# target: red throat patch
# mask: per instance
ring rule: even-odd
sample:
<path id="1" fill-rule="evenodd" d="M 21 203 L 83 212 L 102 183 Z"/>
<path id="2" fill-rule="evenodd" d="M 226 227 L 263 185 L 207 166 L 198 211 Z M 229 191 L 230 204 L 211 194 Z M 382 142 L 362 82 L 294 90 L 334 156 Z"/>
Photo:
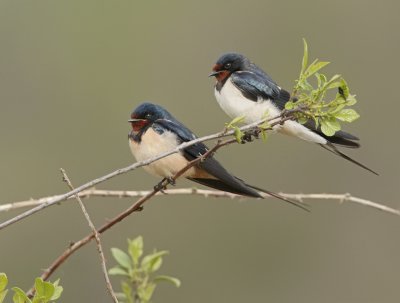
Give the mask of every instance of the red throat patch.
<path id="1" fill-rule="evenodd" d="M 223 69 L 221 64 L 215 64 L 212 69 L 214 72 L 218 72 L 219 73 L 215 75 L 215 77 L 218 82 L 223 82 L 228 76 L 229 78 L 230 72 L 228 71 Z"/>
<path id="2" fill-rule="evenodd" d="M 224 81 L 229 75 L 229 72 L 227 71 L 220 71 L 218 75 L 216 75 L 216 79 L 220 82 Z"/>
<path id="3" fill-rule="evenodd" d="M 133 131 L 137 132 L 139 131 L 149 123 L 149 121 L 147 120 L 137 120 L 139 121 L 131 122 L 131 123 Z"/>

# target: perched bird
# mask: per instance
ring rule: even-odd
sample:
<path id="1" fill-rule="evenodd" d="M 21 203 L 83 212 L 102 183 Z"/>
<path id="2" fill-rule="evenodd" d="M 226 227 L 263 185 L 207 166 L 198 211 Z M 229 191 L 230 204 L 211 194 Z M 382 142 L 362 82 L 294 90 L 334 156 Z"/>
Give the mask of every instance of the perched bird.
<path id="1" fill-rule="evenodd" d="M 132 128 L 128 136 L 130 148 L 137 161 L 142 161 L 153 157 L 165 152 L 172 150 L 182 143 L 190 141 L 197 138 L 188 128 L 178 121 L 166 110 L 162 107 L 158 105 L 150 103 L 143 103 L 132 112 L 130 121 Z M 264 192 L 270 195 L 300 207 L 305 208 L 302 204 L 292 201 L 272 192 L 251 186 L 231 174 L 216 160 L 211 156 L 195 164 L 181 176 L 193 181 L 219 190 L 250 197 L 262 198 L 258 191 Z M 208 150 L 207 146 L 202 143 L 196 143 L 179 152 L 158 160 L 144 167 L 145 170 L 151 174 L 165 178 L 171 178 L 191 161 L 205 154 Z"/>
<path id="2" fill-rule="evenodd" d="M 213 71 L 210 75 L 216 77 L 215 94 L 217 101 L 222 109 L 232 118 L 244 116 L 245 122 L 250 123 L 255 122 L 262 119 L 266 113 L 271 117 L 278 116 L 284 109 L 286 104 L 291 98 L 290 93 L 283 89 L 274 82 L 271 77 L 256 65 L 243 55 L 236 53 L 226 53 L 220 57 L 214 66 Z M 316 143 L 335 154 L 377 175 L 376 172 L 339 151 L 336 146 L 337 145 L 349 148 L 357 148 L 361 145 L 357 142 L 360 139 L 353 135 L 343 131 L 338 131 L 332 136 L 327 136 L 323 134 L 320 128 L 316 128 L 315 124 L 311 119 L 304 124 L 291 120 L 285 122 L 281 125 L 274 126 L 274 130 L 289 135 L 294 136 L 306 141 Z"/>

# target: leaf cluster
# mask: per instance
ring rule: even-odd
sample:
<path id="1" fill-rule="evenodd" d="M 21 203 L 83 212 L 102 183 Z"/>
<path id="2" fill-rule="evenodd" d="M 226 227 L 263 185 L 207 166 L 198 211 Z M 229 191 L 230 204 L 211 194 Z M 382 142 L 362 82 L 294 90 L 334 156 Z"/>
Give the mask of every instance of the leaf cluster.
<path id="1" fill-rule="evenodd" d="M 233 130 L 234 134 L 233 135 L 238 143 L 243 143 L 243 138 L 246 134 L 245 132 L 241 131 L 239 126 L 243 124 L 245 120 L 245 116 L 239 116 L 230 121 L 229 123 L 225 123 L 225 130 Z M 257 126 L 258 133 L 261 133 L 261 136 L 263 140 L 267 140 L 267 134 L 266 130 L 270 128 L 270 124 L 266 120 L 265 122 Z M 263 118 L 267 118 L 268 116 L 268 112 L 264 113 Z"/>
<path id="2" fill-rule="evenodd" d="M 163 275 L 154 275 L 160 268 L 163 262 L 163 258 L 168 252 L 164 250 L 162 251 L 155 251 L 147 255 L 143 256 L 144 242 L 143 244 L 143 237 L 139 236 L 133 240 L 128 239 L 128 253 L 118 248 L 112 248 L 111 250 L 112 254 L 118 265 L 109 270 L 109 275 L 116 275 L 125 277 L 125 280 L 121 281 L 122 293 L 117 294 L 118 298 L 124 302 L 132 303 L 135 302 L 145 303 L 150 302 L 152 296 L 158 283 L 164 281 L 172 283 L 177 287 L 179 287 L 181 283 L 177 278 Z"/>
<path id="3" fill-rule="evenodd" d="M 359 118 L 359 114 L 353 109 L 348 107 L 353 106 L 357 101 L 354 95 L 350 94 L 350 90 L 348 85 L 342 76 L 337 74 L 329 78 L 325 75 L 321 73 L 321 69 L 330 63 L 315 59 L 312 63 L 308 65 L 308 46 L 306 40 L 304 40 L 304 53 L 302 61 L 302 66 L 299 78 L 296 82 L 292 95 L 297 99 L 286 103 L 285 108 L 288 110 L 297 109 L 301 110 L 295 114 L 298 121 L 303 124 L 312 119 L 317 127 L 327 136 L 333 136 L 335 132 L 340 130 L 341 126 L 340 122 L 352 122 Z M 316 83 L 316 88 L 309 82 L 312 75 Z M 333 98 L 330 93 L 336 91 Z"/>
<path id="4" fill-rule="evenodd" d="M 14 303 L 44 303 L 53 302 L 59 299 L 63 290 L 63 287 L 59 285 L 59 279 L 53 283 L 44 281 L 40 278 L 36 278 L 34 287 L 35 289 L 35 295 L 31 300 L 20 287 L 13 287 L 12 290 L 14 291 L 13 300 Z M 0 273 L 0 303 L 3 302 L 8 292 L 8 289 L 6 289 L 8 283 L 8 279 L 5 273 Z"/>
<path id="5" fill-rule="evenodd" d="M 225 123 L 225 131 L 232 130 L 234 131 L 233 137 L 234 136 L 238 143 L 241 143 L 244 135 L 244 133 L 240 130 L 239 125 L 244 123 L 245 117 L 246 116 L 240 116 L 235 118 L 228 123 Z"/>

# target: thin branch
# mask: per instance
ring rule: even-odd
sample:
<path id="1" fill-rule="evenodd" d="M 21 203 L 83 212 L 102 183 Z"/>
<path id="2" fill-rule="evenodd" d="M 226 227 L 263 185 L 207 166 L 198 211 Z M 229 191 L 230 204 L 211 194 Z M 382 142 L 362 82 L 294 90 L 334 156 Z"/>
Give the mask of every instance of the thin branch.
<path id="1" fill-rule="evenodd" d="M 115 303 L 118 303 L 118 300 L 113 290 L 111 282 L 107 271 L 106 262 L 103 251 L 99 234 L 96 229 L 82 201 L 79 196 L 80 195 L 75 195 L 76 200 L 77 200 L 86 219 L 92 231 L 97 245 L 97 249 L 100 257 L 101 265 L 106 284 L 107 289 L 110 295 Z M 63 176 L 63 180 L 65 181 L 70 189 L 71 190 L 75 189 L 74 188 L 64 169 L 61 168 L 61 172 Z"/>
<path id="2" fill-rule="evenodd" d="M 368 200 L 353 196 L 349 193 L 341 194 L 321 193 L 303 194 L 285 193 L 279 192 L 278 194 L 286 198 L 292 199 L 300 202 L 304 200 L 330 200 L 342 202 L 350 202 L 373 208 L 385 212 L 400 216 L 400 210 L 392 208 L 382 204 Z M 206 198 L 210 197 L 217 198 L 245 199 L 244 197 L 236 194 L 215 190 L 191 188 L 175 188 L 171 189 L 163 190 L 163 193 L 157 193 L 156 196 L 172 195 L 198 195 Z M 141 190 L 137 191 L 121 190 L 104 190 L 92 188 L 81 192 L 77 195 L 81 198 L 87 199 L 91 197 L 120 198 L 131 198 L 142 197 L 148 194 L 150 191 Z M 0 211 L 9 211 L 9 210 L 38 205 L 57 196 L 50 196 L 34 200 L 34 199 L 6 204 L 0 206 Z M 265 198 L 271 198 L 269 195 L 259 192 Z M 66 199 L 72 199 L 72 197 Z"/>
<path id="3" fill-rule="evenodd" d="M 92 240 L 95 234 L 91 233 L 85 237 L 75 243 L 71 243 L 69 247 L 57 258 L 53 261 L 51 265 L 45 270 L 41 276 L 42 280 L 48 280 L 50 276 L 54 273 L 56 269 L 64 263 L 72 254 Z M 121 221 L 129 215 L 134 212 L 142 210 L 142 205 L 158 192 L 162 189 L 160 188 L 155 188 L 151 191 L 149 191 L 146 195 L 142 197 L 126 210 L 115 217 L 110 221 L 105 224 L 96 230 L 100 234 L 107 230 L 111 227 L 117 223 Z M 30 295 L 34 293 L 34 288 L 31 288 L 27 294 Z"/>
<path id="4" fill-rule="evenodd" d="M 126 191 L 119 191 L 115 192 L 109 191 L 96 192 L 102 196 L 117 195 L 121 197 L 143 196 L 126 210 L 115 217 L 97 230 L 98 233 L 103 233 L 132 213 L 143 209 L 142 205 L 162 190 L 166 194 L 194 194 L 206 196 L 225 197 L 235 198 L 242 197 L 234 194 L 211 190 L 187 189 L 177 189 L 167 190 L 165 186 L 172 183 L 186 171 L 198 162 L 211 155 L 219 148 L 231 142 L 233 140 L 228 140 L 224 142 L 218 142 L 216 146 L 204 155 L 188 163 L 182 170 L 178 172 L 170 179 L 164 179 L 154 187 L 153 191 L 136 191 L 132 192 Z M 287 198 L 295 199 L 301 202 L 305 199 L 327 199 L 338 200 L 341 202 L 348 201 L 375 208 L 385 212 L 388 212 L 396 215 L 400 215 L 400 211 L 377 203 L 356 197 L 354 197 L 349 194 L 287 194 L 281 193 L 279 194 Z M 71 244 L 69 248 L 62 253 L 43 273 L 40 278 L 47 280 L 55 271 L 61 265 L 75 252 L 93 239 L 95 234 L 91 233 L 77 242 Z M 95 192 L 94 188 L 91 193 L 87 190 L 86 195 L 89 196 Z M 266 194 L 260 193 L 266 198 L 270 197 Z M 33 293 L 33 288 L 27 293 Z"/>
<path id="5" fill-rule="evenodd" d="M 361 198 L 353 196 L 349 193 L 341 194 L 330 194 L 326 193 L 314 194 L 291 194 L 285 193 L 287 194 L 280 194 L 288 198 L 296 200 L 300 202 L 305 199 L 310 200 L 335 200 L 341 203 L 350 202 L 373 208 L 378 210 L 400 216 L 400 210 L 392 208 L 388 206 L 375 202 Z"/>
<path id="6" fill-rule="evenodd" d="M 98 233 L 102 233 L 106 231 L 114 225 L 122 220 L 132 213 L 138 211 L 142 211 L 142 205 L 151 198 L 156 195 L 162 194 L 159 192 L 163 186 L 169 185 L 165 183 L 161 186 L 157 186 L 151 191 L 116 191 L 96 190 L 88 191 L 84 193 L 87 197 L 96 195 L 104 197 L 117 197 L 121 198 L 125 197 L 129 198 L 136 197 L 142 197 L 129 208 L 98 229 Z M 351 196 L 350 194 L 296 194 L 278 193 L 283 196 L 301 202 L 304 200 L 318 200 L 322 199 L 339 201 L 341 203 L 346 202 L 346 201 L 374 208 L 382 211 L 400 216 L 400 211 L 381 204 L 360 198 Z M 43 280 L 47 280 L 61 264 L 62 264 L 75 252 L 93 239 L 93 234 L 89 234 L 77 242 L 71 244 L 69 248 L 62 253 L 43 273 L 41 277 Z M 234 199 L 243 198 L 243 196 L 215 190 L 209 190 L 190 188 L 184 188 L 180 189 L 166 189 L 162 192 L 167 195 L 200 195 L 206 197 L 221 197 Z M 270 196 L 263 193 L 259 193 L 265 198 L 269 198 Z"/>
<path id="7" fill-rule="evenodd" d="M 182 175 L 189 169 L 196 164 L 201 161 L 212 155 L 212 153 L 219 149 L 219 148 L 228 144 L 232 140 L 228 140 L 224 142 L 218 142 L 213 148 L 208 151 L 202 156 L 195 159 L 190 162 L 184 167 L 170 178 L 165 178 L 159 182 L 155 187 L 144 196 L 138 200 L 130 207 L 123 212 L 118 215 L 98 229 L 96 231 L 100 234 L 104 232 L 134 212 L 143 210 L 142 205 L 151 198 L 159 192 L 166 189 L 167 185 L 172 184 L 176 181 L 176 179 Z M 88 243 L 94 238 L 96 233 L 91 233 L 77 242 L 71 244 L 69 248 L 62 253 L 43 273 L 40 277 L 44 280 L 47 280 L 56 269 L 62 264 L 76 251 Z M 26 293 L 31 296 L 35 292 L 33 287 Z"/>
<path id="8" fill-rule="evenodd" d="M 230 136 L 234 134 L 234 130 L 226 130 L 210 135 L 198 138 L 181 144 L 175 148 L 167 152 L 162 153 L 156 156 L 143 161 L 140 161 L 126 167 L 118 169 L 108 174 L 88 182 L 78 187 L 71 191 L 61 195 L 59 195 L 29 210 L 1 223 L 0 224 L 0 230 L 4 229 L 4 228 L 30 216 L 41 210 L 65 200 L 73 195 L 75 195 L 82 191 L 90 188 L 105 181 L 138 168 L 144 166 L 175 153 L 177 153 L 188 147 L 197 143 Z M 272 118 L 265 118 L 253 123 L 238 128 L 242 131 L 250 130 L 265 122 L 269 122 L 269 127 L 263 130 L 272 130 L 273 126 L 281 124 L 287 120 L 294 119 L 291 115 L 298 110 L 292 110 L 290 111 L 286 111 L 279 115 Z"/>

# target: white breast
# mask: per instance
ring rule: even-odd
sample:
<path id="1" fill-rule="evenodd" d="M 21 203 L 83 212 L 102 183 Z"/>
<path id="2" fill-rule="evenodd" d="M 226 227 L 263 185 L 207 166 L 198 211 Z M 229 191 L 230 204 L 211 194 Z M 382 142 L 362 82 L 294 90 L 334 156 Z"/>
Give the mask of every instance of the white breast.
<path id="1" fill-rule="evenodd" d="M 266 113 L 271 117 L 279 115 L 280 111 L 271 101 L 267 100 L 261 99 L 256 102 L 250 100 L 244 97 L 240 90 L 228 79 L 225 84 L 220 91 L 215 90 L 215 94 L 217 101 L 222 109 L 229 115 L 232 119 L 241 116 L 245 116 L 245 122 L 248 123 L 254 122 L 263 118 Z"/>
<path id="2" fill-rule="evenodd" d="M 240 90 L 234 85 L 229 78 L 219 92 L 216 88 L 215 91 L 215 95 L 218 103 L 225 113 L 233 119 L 240 116 L 245 116 L 245 123 L 251 123 L 263 119 L 266 115 L 269 117 L 274 117 L 279 115 L 281 111 L 269 100 L 263 99 L 261 98 L 255 102 L 244 97 Z M 326 144 L 327 140 L 300 124 L 294 121 L 288 121 L 281 125 L 274 126 L 274 130 L 288 135 L 297 137 L 303 140 L 320 144 Z"/>
<path id="3" fill-rule="evenodd" d="M 140 144 L 130 139 L 129 140 L 129 145 L 132 152 L 137 161 L 142 161 L 160 155 L 161 153 L 169 151 L 177 147 L 179 144 L 176 139 L 176 135 L 171 132 L 165 130 L 163 134 L 158 134 L 150 127 L 142 137 Z M 144 167 L 145 170 L 151 174 L 162 177 L 171 177 L 180 170 L 187 165 L 188 162 L 181 153 L 176 153 L 156 161 Z M 194 169 L 190 168 L 183 176 L 186 177 L 194 174 Z"/>

